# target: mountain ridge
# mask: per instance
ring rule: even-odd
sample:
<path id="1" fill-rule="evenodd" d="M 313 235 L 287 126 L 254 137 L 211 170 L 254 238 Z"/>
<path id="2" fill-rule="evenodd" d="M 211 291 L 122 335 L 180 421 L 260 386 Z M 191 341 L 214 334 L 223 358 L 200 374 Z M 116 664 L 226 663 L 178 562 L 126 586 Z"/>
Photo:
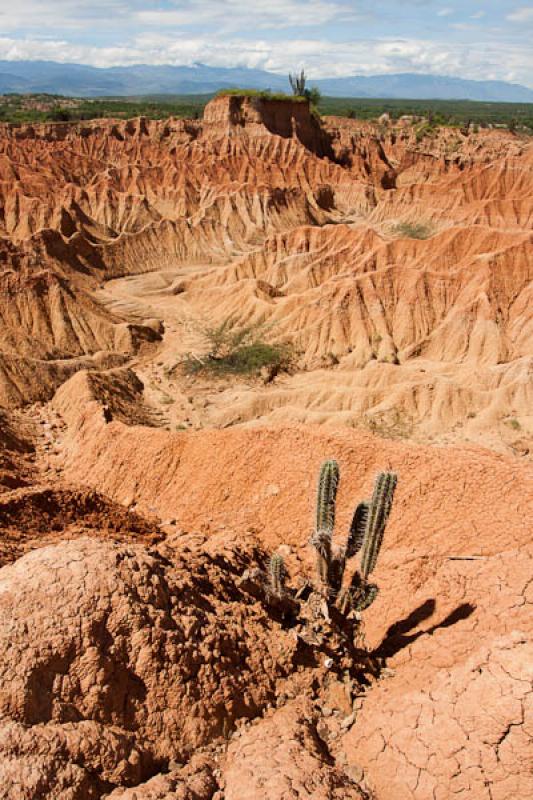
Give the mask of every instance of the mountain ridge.
<path id="1" fill-rule="evenodd" d="M 277 91 L 289 89 L 286 76 L 264 70 L 236 67 L 222 68 L 199 64 L 191 66 L 153 65 L 143 64 L 103 68 L 80 64 L 49 61 L 12 61 L 0 60 L 0 92 L 41 92 L 86 97 L 155 94 L 192 94 L 211 93 L 223 88 L 244 87 Z M 318 87 L 323 94 L 335 97 L 411 99 L 475 100 L 489 102 L 533 102 L 533 89 L 517 84 L 500 81 L 480 81 L 444 76 L 410 73 L 395 73 L 382 75 L 327 78 L 309 81 L 310 85 Z"/>

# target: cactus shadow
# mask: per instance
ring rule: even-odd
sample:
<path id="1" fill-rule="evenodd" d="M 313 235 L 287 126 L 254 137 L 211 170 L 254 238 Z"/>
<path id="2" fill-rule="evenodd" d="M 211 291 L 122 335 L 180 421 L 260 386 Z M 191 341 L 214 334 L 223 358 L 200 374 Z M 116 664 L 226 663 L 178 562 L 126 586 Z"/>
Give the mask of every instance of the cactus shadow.
<path id="1" fill-rule="evenodd" d="M 376 657 L 384 659 L 390 658 L 422 636 L 431 635 L 438 629 L 449 627 L 460 621 L 468 618 L 475 611 L 476 606 L 470 603 L 463 603 L 447 615 L 444 619 L 432 626 L 410 633 L 415 628 L 422 622 L 432 616 L 436 608 L 436 600 L 432 598 L 427 600 L 403 619 L 395 623 L 389 627 L 383 640 L 373 654 Z"/>

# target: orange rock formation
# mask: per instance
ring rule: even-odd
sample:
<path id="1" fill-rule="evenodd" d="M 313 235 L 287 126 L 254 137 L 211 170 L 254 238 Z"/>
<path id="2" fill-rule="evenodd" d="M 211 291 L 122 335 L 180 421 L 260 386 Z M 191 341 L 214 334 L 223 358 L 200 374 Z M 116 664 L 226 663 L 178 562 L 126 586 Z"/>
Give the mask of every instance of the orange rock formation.
<path id="1" fill-rule="evenodd" d="M 222 96 L 208 105 L 203 121 L 102 121 L 77 125 L 0 126 L 0 800 L 175 800 L 257 800 L 369 798 L 376 800 L 525 800 L 533 795 L 531 653 L 533 470 L 529 456 L 533 401 L 532 292 L 533 146 L 526 140 L 496 131 L 468 135 L 449 129 L 418 141 L 414 131 L 330 118 L 319 124 L 304 104 Z M 371 668 L 347 670 L 340 650 L 303 646 L 293 621 L 249 593 L 240 578 L 277 550 L 284 553 L 292 586 L 313 574 L 308 542 L 318 465 L 333 456 L 342 467 L 336 524 L 346 531 L 356 501 L 368 496 L 376 470 L 393 469 L 400 477 L 376 577 L 381 593 L 363 618 Z M 187 351 L 203 356 L 199 326 L 230 318 L 238 325 L 265 323 L 269 337 L 295 345 L 295 369 L 268 381 L 238 379 L 228 384 L 181 374 L 178 361 Z"/>

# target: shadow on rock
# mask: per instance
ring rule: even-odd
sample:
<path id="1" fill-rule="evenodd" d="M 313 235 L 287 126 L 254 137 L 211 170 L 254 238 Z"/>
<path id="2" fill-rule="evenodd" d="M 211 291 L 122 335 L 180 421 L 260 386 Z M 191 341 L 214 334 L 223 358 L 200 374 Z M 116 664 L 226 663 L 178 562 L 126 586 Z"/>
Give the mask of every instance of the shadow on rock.
<path id="1" fill-rule="evenodd" d="M 431 635 L 438 629 L 449 627 L 464 619 L 468 618 L 475 610 L 476 606 L 470 603 L 464 603 L 460 605 L 440 622 L 426 629 L 420 630 L 410 634 L 408 633 L 422 622 L 432 616 L 436 607 L 436 600 L 432 598 L 427 600 L 405 618 L 389 627 L 385 637 L 373 654 L 376 658 L 390 658 L 422 636 Z"/>

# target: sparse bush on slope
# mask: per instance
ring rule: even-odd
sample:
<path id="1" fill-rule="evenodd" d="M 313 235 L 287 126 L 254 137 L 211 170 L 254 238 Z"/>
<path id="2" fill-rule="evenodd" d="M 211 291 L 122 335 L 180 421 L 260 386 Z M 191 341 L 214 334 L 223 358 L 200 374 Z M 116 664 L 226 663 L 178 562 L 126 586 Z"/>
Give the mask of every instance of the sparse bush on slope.
<path id="1" fill-rule="evenodd" d="M 401 237 L 419 239 L 427 239 L 433 234 L 433 230 L 430 225 L 423 223 L 413 223 L 403 222 L 395 225 L 392 232 Z"/>
<path id="2" fill-rule="evenodd" d="M 262 325 L 249 325 L 235 329 L 233 320 L 227 319 L 218 325 L 202 327 L 201 334 L 209 348 L 207 354 L 201 356 L 189 354 L 185 361 L 185 370 L 191 374 L 209 374 L 221 376 L 235 374 L 254 376 L 266 367 L 273 375 L 289 368 L 293 359 L 292 347 L 285 343 L 269 343 L 265 340 L 266 328 Z"/>

